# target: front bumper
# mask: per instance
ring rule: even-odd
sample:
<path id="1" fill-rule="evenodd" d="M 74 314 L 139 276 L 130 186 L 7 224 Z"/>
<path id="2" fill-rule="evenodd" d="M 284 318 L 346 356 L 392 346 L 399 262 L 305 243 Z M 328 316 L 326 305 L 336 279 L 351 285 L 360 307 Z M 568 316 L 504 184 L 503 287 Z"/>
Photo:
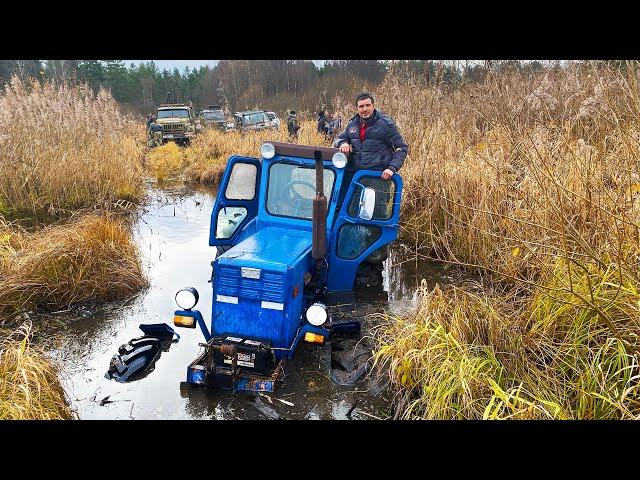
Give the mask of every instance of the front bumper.
<path id="1" fill-rule="evenodd" d="M 241 369 L 226 368 L 212 363 L 206 349 L 201 355 L 196 358 L 189 366 L 187 372 L 187 383 L 191 385 L 198 385 L 216 389 L 240 391 L 262 391 L 273 392 L 276 387 L 276 382 L 282 378 L 287 361 L 286 357 L 280 360 L 273 371 L 266 375 L 260 375 Z"/>
<path id="2" fill-rule="evenodd" d="M 190 139 L 196 136 L 195 132 L 181 132 L 179 133 L 163 133 L 163 139 L 167 139 L 171 140 L 178 139 Z"/>

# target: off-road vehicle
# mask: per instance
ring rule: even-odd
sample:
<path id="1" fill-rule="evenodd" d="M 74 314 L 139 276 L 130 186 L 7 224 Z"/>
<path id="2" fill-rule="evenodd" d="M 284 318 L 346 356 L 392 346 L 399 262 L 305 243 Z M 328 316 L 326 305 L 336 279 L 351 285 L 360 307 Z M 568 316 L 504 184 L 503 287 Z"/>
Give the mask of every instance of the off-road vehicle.
<path id="1" fill-rule="evenodd" d="M 277 129 L 276 124 L 272 122 L 267 112 L 259 110 L 260 111 L 251 111 L 237 112 L 234 114 L 236 129 L 242 131 L 260 130 L 269 129 Z"/>
<path id="2" fill-rule="evenodd" d="M 199 326 L 206 343 L 199 343 L 205 349 L 187 368 L 187 384 L 238 390 L 273 391 L 278 381 L 283 379 L 285 365 L 303 343 L 326 346 L 332 351 L 338 336 L 360 334 L 360 323 L 332 317 L 337 302 L 359 285 L 363 270 L 376 270 L 381 280 L 385 247 L 397 238 L 403 182 L 399 174 L 383 181 L 379 171 L 357 170 L 337 148 L 266 141 L 260 148 L 259 157 L 233 155 L 228 160 L 211 215 L 208 243 L 219 251 L 211 263 L 212 302 L 204 305 L 211 314 L 211 321 L 206 323 L 201 311 L 194 309 L 200 296 L 195 287 L 180 289 L 175 296 L 179 309 L 173 313 L 176 327 L 194 328 Z M 346 379 L 334 371 L 328 354 L 320 366 L 337 383 Z M 355 382 L 367 367 L 362 363 L 347 381 Z M 194 238 L 201 233 L 193 230 Z"/>
<path id="3" fill-rule="evenodd" d="M 156 146 L 161 145 L 169 141 L 174 141 L 181 144 L 188 144 L 196 135 L 199 131 L 200 127 L 193 115 L 191 106 L 184 104 L 162 104 L 157 108 L 156 119 L 154 123 L 150 125 L 150 146 Z"/>
<path id="4" fill-rule="evenodd" d="M 224 112 L 222 108 L 216 105 L 211 105 L 204 109 L 200 113 L 200 122 L 203 127 L 216 128 L 222 131 L 226 131 L 230 129 L 229 127 L 229 123 L 226 121 Z"/>

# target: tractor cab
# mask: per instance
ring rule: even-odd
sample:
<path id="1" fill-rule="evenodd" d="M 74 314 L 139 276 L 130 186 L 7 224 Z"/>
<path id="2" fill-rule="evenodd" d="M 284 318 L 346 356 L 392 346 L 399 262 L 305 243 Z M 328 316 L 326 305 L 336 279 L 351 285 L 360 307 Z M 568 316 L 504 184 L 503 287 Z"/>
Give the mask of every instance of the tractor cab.
<path id="1" fill-rule="evenodd" d="M 192 287 L 179 291 L 176 300 L 181 309 L 175 312 L 174 325 L 193 328 L 198 324 L 204 336 L 204 352 L 188 367 L 187 383 L 240 390 L 263 390 L 272 391 L 286 364 L 301 343 L 323 344 L 336 332 L 359 331 L 358 322 L 334 323 L 326 305 L 326 294 L 352 290 L 363 267 L 397 237 L 402 181 L 397 173 L 389 181 L 382 180 L 379 171 L 353 171 L 345 155 L 334 148 L 272 142 L 262 144 L 259 159 L 235 155 L 229 158 L 211 216 L 209 245 L 217 248 L 218 254 L 212 264 L 213 302 L 209 326 L 195 306 L 199 295 Z"/>

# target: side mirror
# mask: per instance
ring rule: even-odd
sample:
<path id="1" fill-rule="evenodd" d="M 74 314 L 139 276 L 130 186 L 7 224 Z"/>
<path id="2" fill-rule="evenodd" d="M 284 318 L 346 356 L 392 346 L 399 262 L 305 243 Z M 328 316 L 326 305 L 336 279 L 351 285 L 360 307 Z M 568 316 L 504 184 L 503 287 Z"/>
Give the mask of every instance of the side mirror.
<path id="1" fill-rule="evenodd" d="M 373 216 L 374 209 L 376 200 L 375 190 L 371 188 L 364 188 L 361 194 L 359 205 L 359 211 L 358 215 L 360 219 L 366 220 L 370 220 Z"/>

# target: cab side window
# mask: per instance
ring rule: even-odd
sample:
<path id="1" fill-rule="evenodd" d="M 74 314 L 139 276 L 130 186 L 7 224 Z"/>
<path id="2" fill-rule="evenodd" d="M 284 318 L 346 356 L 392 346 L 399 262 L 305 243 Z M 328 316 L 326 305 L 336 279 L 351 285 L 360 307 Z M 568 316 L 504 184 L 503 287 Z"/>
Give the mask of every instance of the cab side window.
<path id="1" fill-rule="evenodd" d="M 356 259 L 381 236 L 381 231 L 379 227 L 373 225 L 345 224 L 340 229 L 338 237 L 338 242 L 336 252 L 339 257 L 347 259 Z"/>
<path id="2" fill-rule="evenodd" d="M 369 176 L 360 178 L 360 183 L 366 187 L 374 189 L 376 193 L 376 200 L 372 220 L 389 220 L 393 214 L 393 202 L 395 195 L 395 183 L 391 180 L 384 180 L 380 177 L 373 177 Z M 362 191 L 362 187 L 356 185 L 353 195 L 350 200 L 348 211 L 349 216 L 356 218 L 358 217 L 359 202 Z"/>
<path id="3" fill-rule="evenodd" d="M 224 207 L 219 210 L 218 214 L 216 232 L 216 239 L 229 239 L 243 222 L 247 215 L 247 209 L 243 207 Z"/>
<path id="4" fill-rule="evenodd" d="M 255 197 L 257 170 L 257 166 L 252 164 L 242 163 L 236 163 L 233 167 L 225 193 L 225 197 L 229 200 L 253 200 Z"/>

